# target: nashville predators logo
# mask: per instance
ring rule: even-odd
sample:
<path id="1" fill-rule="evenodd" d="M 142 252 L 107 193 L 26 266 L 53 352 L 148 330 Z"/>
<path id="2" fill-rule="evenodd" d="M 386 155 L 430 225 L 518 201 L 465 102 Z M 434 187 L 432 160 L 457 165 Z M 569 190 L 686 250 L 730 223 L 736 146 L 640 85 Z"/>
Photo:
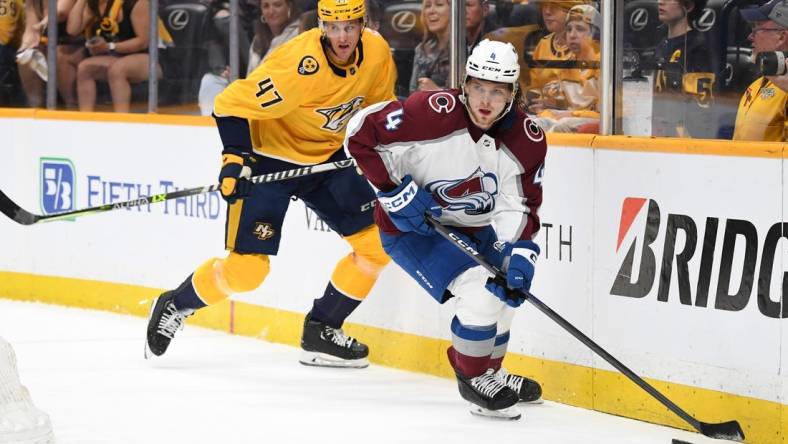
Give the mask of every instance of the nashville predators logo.
<path id="1" fill-rule="evenodd" d="M 272 227 L 270 223 L 256 222 L 254 229 L 254 233 L 259 240 L 266 240 L 271 238 L 277 233 Z"/>
<path id="2" fill-rule="evenodd" d="M 363 97 L 358 96 L 345 103 L 329 108 L 321 108 L 314 110 L 326 118 L 326 122 L 321 128 L 337 133 L 342 131 L 351 117 L 359 110 L 363 101 Z"/>
<path id="3" fill-rule="evenodd" d="M 315 58 L 311 56 L 306 56 L 301 59 L 298 68 L 298 73 L 301 75 L 311 75 L 317 72 L 319 68 L 319 64 Z"/>

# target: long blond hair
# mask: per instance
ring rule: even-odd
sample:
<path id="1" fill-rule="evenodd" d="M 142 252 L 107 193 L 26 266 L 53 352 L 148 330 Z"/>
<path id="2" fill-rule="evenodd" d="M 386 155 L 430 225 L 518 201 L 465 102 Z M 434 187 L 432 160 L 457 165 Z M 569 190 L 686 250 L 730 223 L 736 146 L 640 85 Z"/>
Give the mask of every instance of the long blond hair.
<path id="1" fill-rule="evenodd" d="M 426 10 L 425 3 L 428 1 L 436 2 L 441 0 L 422 0 L 422 6 L 420 18 L 423 26 L 423 33 L 422 44 L 426 44 L 428 41 L 433 40 L 437 41 L 439 40 L 437 35 L 429 31 L 429 30 L 426 24 Z M 451 0 L 445 0 L 447 4 L 451 5 Z M 450 29 L 450 22 L 446 32 L 450 32 L 447 30 Z M 450 16 L 449 21 L 452 20 Z"/>

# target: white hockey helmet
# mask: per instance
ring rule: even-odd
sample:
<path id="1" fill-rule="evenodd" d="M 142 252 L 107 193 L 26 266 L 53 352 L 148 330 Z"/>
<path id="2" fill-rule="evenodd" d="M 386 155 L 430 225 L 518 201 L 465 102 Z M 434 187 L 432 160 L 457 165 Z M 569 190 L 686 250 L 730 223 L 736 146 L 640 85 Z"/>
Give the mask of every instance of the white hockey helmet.
<path id="1" fill-rule="evenodd" d="M 465 86 L 469 78 L 473 78 L 512 85 L 512 95 L 506 107 L 496 119 L 496 121 L 508 113 L 514 103 L 519 84 L 520 67 L 516 50 L 511 43 L 484 39 L 474 47 L 472 53 L 468 56 L 466 64 L 466 74 L 462 86 L 461 102 L 467 107 L 467 100 Z"/>
<path id="2" fill-rule="evenodd" d="M 514 47 L 511 43 L 495 41 L 484 39 L 474 48 L 466 63 L 466 76 L 470 76 L 475 78 L 497 82 L 508 83 L 517 86 L 520 72 L 520 66 L 518 62 L 518 57 Z"/>

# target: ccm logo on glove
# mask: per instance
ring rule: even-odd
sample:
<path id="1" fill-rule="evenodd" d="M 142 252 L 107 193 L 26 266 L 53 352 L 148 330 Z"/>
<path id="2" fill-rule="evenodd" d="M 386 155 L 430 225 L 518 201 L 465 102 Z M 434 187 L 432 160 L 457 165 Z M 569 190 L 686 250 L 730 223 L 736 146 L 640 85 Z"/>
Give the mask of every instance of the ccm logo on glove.
<path id="1" fill-rule="evenodd" d="M 435 231 L 427 222 L 425 217 L 427 213 L 435 217 L 440 216 L 442 210 L 431 194 L 420 187 L 413 181 L 411 175 L 406 175 L 399 186 L 390 192 L 377 192 L 378 199 L 386 210 L 393 224 L 402 232 L 413 232 L 423 235 L 429 235 Z"/>
<path id="2" fill-rule="evenodd" d="M 383 198 L 380 200 L 384 207 L 388 212 L 396 212 L 408 205 L 417 195 L 418 187 L 412 180 L 407 183 L 407 185 L 399 191 L 396 195 L 389 198 Z"/>

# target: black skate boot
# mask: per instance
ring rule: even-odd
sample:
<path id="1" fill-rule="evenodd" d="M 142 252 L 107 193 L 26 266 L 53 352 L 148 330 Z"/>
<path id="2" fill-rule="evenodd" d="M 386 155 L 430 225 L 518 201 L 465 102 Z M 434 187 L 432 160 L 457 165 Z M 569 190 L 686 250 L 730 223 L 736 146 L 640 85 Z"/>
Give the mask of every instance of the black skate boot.
<path id="1" fill-rule="evenodd" d="M 515 420 L 520 419 L 521 415 L 516 407 L 518 400 L 518 394 L 499 379 L 493 369 L 489 369 L 483 374 L 472 378 L 468 378 L 456 372 L 460 394 L 463 398 L 471 403 L 471 413 L 475 415 L 502 419 Z"/>
<path id="2" fill-rule="evenodd" d="M 168 290 L 153 301 L 148 321 L 145 354 L 146 359 L 152 356 L 162 356 L 166 351 L 177 330 L 183 329 L 184 319 L 194 313 L 193 309 L 178 310 L 173 303 L 174 293 Z"/>
<path id="3" fill-rule="evenodd" d="M 368 358 L 369 351 L 366 345 L 349 336 L 345 335 L 342 329 L 336 329 L 326 324 L 311 318 L 311 314 L 307 314 L 305 321 L 301 342 L 302 352 L 300 362 L 305 365 L 331 367 L 363 368 L 369 365 Z"/>
<path id="4" fill-rule="evenodd" d="M 526 377 L 518 375 L 510 374 L 505 368 L 501 367 L 496 374 L 496 377 L 518 394 L 520 403 L 540 404 L 544 403 L 541 397 L 542 391 L 539 383 Z"/>

